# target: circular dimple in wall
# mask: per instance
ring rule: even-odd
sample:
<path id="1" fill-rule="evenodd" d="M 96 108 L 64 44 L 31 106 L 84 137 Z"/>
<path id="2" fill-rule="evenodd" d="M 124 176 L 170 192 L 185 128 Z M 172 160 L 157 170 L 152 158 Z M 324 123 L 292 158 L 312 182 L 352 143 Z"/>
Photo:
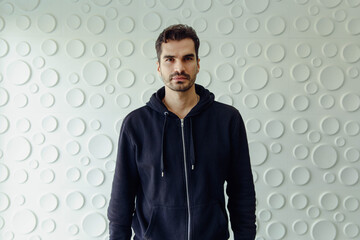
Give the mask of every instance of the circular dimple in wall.
<path id="1" fill-rule="evenodd" d="M 58 206 L 58 199 L 56 195 L 52 193 L 48 193 L 43 195 L 42 195 L 39 201 L 40 205 L 41 208 L 48 212 L 53 212 Z"/>
<path id="2" fill-rule="evenodd" d="M 88 145 L 89 152 L 95 157 L 101 159 L 103 159 L 109 156 L 112 152 L 113 148 L 113 144 L 111 139 L 107 136 L 102 134 L 98 134 L 98 135 L 92 137 L 89 142 Z"/>
<path id="3" fill-rule="evenodd" d="M 339 172 L 339 179 L 341 183 L 348 186 L 352 186 L 358 183 L 359 179 L 359 173 L 357 169 L 356 168 L 348 167 L 343 167 Z"/>
<path id="4" fill-rule="evenodd" d="M 55 97 L 50 93 L 44 93 L 40 98 L 40 102 L 43 107 L 47 108 L 51 108 L 55 103 Z"/>
<path id="5" fill-rule="evenodd" d="M 1 183 L 7 180 L 9 176 L 9 170 L 7 166 L 1 163 L 0 164 L 0 183 Z"/>
<path id="6" fill-rule="evenodd" d="M 293 168 L 290 173 L 290 177 L 292 181 L 295 185 L 301 186 L 306 184 L 310 181 L 311 175 L 310 171 L 305 167 L 301 167 L 299 166 Z"/>
<path id="7" fill-rule="evenodd" d="M 69 193 L 66 197 L 66 201 L 65 199 L 66 204 L 70 209 L 77 210 L 81 209 L 84 205 L 85 203 L 85 199 L 82 193 L 77 191 L 76 191 Z"/>
<path id="8" fill-rule="evenodd" d="M 245 70 L 243 76 L 243 80 L 246 85 L 252 90 L 259 90 L 265 87 L 268 82 L 268 74 L 266 70 L 263 67 L 259 66 L 251 66 Z"/>
<path id="9" fill-rule="evenodd" d="M 83 56 L 86 48 L 84 43 L 80 40 L 76 39 L 71 39 L 66 45 L 66 52 L 70 57 L 75 58 L 79 58 Z"/>
<path id="10" fill-rule="evenodd" d="M 58 45 L 56 41 L 51 39 L 47 39 L 49 40 L 46 40 L 42 43 L 41 48 L 44 53 L 49 56 L 53 56 L 58 50 Z"/>
<path id="11" fill-rule="evenodd" d="M 304 32 L 308 30 L 310 26 L 310 20 L 306 17 L 297 17 L 294 21 L 294 25 L 296 29 L 300 32 Z"/>
<path id="12" fill-rule="evenodd" d="M 246 127 L 247 131 L 251 132 L 252 133 L 258 133 L 256 132 L 260 131 L 261 127 L 261 122 L 257 119 L 248 119 L 246 122 Z"/>
<path id="13" fill-rule="evenodd" d="M 273 193 L 269 195 L 267 199 L 268 206 L 274 209 L 280 209 L 284 207 L 285 203 L 285 197 L 281 194 L 277 193 Z"/>
<path id="14" fill-rule="evenodd" d="M 118 27 L 120 31 L 124 33 L 128 33 L 132 32 L 135 26 L 135 24 L 134 20 L 130 17 L 126 16 L 127 17 L 124 17 L 119 20 Z"/>
<path id="15" fill-rule="evenodd" d="M 127 57 L 133 54 L 134 50 L 134 43 L 131 41 L 127 40 L 123 40 L 119 43 L 118 47 L 118 51 L 122 56 Z"/>
<path id="16" fill-rule="evenodd" d="M 344 227 L 344 234 L 348 237 L 352 239 L 353 239 L 358 236 L 360 231 L 358 225 L 354 223 L 347 223 Z"/>
<path id="17" fill-rule="evenodd" d="M 148 31 L 153 32 L 159 29 L 162 23 L 162 21 L 161 17 L 158 13 L 154 12 L 150 12 L 144 15 L 142 23 L 143 23 L 143 27 L 148 30 Z"/>
<path id="18" fill-rule="evenodd" d="M 257 57 L 261 54 L 262 50 L 262 45 L 257 42 L 251 42 L 247 45 L 246 49 L 246 53 L 247 51 L 248 56 L 253 57 Z"/>
<path id="19" fill-rule="evenodd" d="M 86 215 L 82 222 L 82 228 L 86 234 L 87 234 L 92 237 L 98 237 L 102 235 L 106 230 L 106 228 L 107 224 L 105 219 L 104 216 L 98 213 L 91 213 L 87 215 Z"/>
<path id="20" fill-rule="evenodd" d="M 291 123 L 291 127 L 294 132 L 298 134 L 305 134 L 309 127 L 308 121 L 306 119 L 302 118 L 295 118 Z"/>
<path id="21" fill-rule="evenodd" d="M 359 208 L 360 204 L 358 199 L 352 196 L 349 196 L 345 198 L 343 204 L 344 208 L 348 211 L 353 212 L 357 211 Z"/>
<path id="22" fill-rule="evenodd" d="M 325 133 L 329 135 L 333 135 L 337 133 L 340 129 L 340 125 L 339 121 L 335 118 L 331 117 L 325 117 L 325 118 L 321 120 L 320 124 L 321 130 Z"/>
<path id="23" fill-rule="evenodd" d="M 117 96 L 115 102 L 116 100 L 117 105 L 121 108 L 127 108 L 131 103 L 131 99 L 129 95 L 125 94 L 121 94 Z"/>
<path id="24" fill-rule="evenodd" d="M 66 100 L 69 105 L 73 107 L 79 107 L 84 103 L 85 99 L 85 95 L 83 91 L 78 88 L 76 88 L 69 90 L 66 94 Z"/>
<path id="25" fill-rule="evenodd" d="M 57 21 L 56 21 L 55 17 L 50 14 L 46 14 L 39 17 L 38 16 L 38 20 L 37 25 L 40 30 L 46 33 L 50 33 L 54 31 L 57 25 Z"/>
<path id="26" fill-rule="evenodd" d="M 328 90 L 333 91 L 338 89 L 342 87 L 344 83 L 345 79 L 345 77 L 344 73 L 341 68 L 340 68 L 336 66 L 327 66 L 320 71 L 319 79 L 321 84 Z"/>
<path id="27" fill-rule="evenodd" d="M 319 199 L 319 203 L 322 208 L 326 210 L 331 211 L 335 210 L 337 208 L 339 204 L 339 200 L 336 194 L 328 192 L 326 192 L 321 195 Z"/>
<path id="28" fill-rule="evenodd" d="M 73 168 L 68 169 L 66 173 L 66 176 L 68 180 L 72 182 L 76 182 L 80 179 L 81 175 L 81 171 L 77 168 L 75 167 L 71 167 Z"/>
<path id="29" fill-rule="evenodd" d="M 104 175 L 103 171 L 97 168 L 93 168 L 95 169 L 91 169 L 87 172 L 86 179 L 89 184 L 96 187 L 102 185 L 105 179 L 105 175 Z"/>
<path id="30" fill-rule="evenodd" d="M 41 156 L 42 160 L 48 163 L 53 163 L 58 160 L 59 156 L 59 152 L 57 148 L 53 145 L 49 145 L 45 147 L 41 150 Z"/>
<path id="31" fill-rule="evenodd" d="M 229 64 L 227 62 L 216 67 L 215 71 L 217 78 L 221 80 L 222 81 L 228 81 L 232 79 L 234 75 L 234 71 L 233 67 Z"/>
<path id="32" fill-rule="evenodd" d="M 307 199 L 306 195 L 299 193 L 295 193 L 290 199 L 291 206 L 296 209 L 299 210 L 301 210 L 307 207 L 308 203 L 308 197 Z"/>
<path id="33" fill-rule="evenodd" d="M 77 137 L 83 135 L 86 129 L 86 126 L 84 120 L 80 118 L 73 118 L 69 120 L 67 124 L 67 130 L 70 135 Z"/>
<path id="34" fill-rule="evenodd" d="M 250 17 L 252 18 L 249 18 L 245 21 L 244 26 L 244 27 L 248 32 L 253 33 L 257 31 L 258 31 L 258 30 L 260 26 L 259 20 L 254 17 Z"/>
<path id="35" fill-rule="evenodd" d="M 346 27 L 347 31 L 353 35 L 359 35 L 360 33 L 360 18 L 353 18 L 351 19 L 347 22 Z"/>
<path id="36" fill-rule="evenodd" d="M 92 204 L 95 208 L 100 209 L 104 208 L 106 204 L 106 199 L 104 195 L 100 194 L 97 194 L 93 196 L 91 200 Z"/>
<path id="37" fill-rule="evenodd" d="M 46 169 L 40 172 L 40 180 L 43 182 L 41 183 L 49 184 L 53 182 L 55 178 L 55 174 L 53 170 L 49 169 Z"/>
<path id="38" fill-rule="evenodd" d="M 261 210 L 261 212 L 260 210 L 258 214 L 257 214 L 259 218 L 261 221 L 265 221 L 266 222 L 270 220 L 272 216 L 271 212 L 268 210 Z"/>
<path id="39" fill-rule="evenodd" d="M 102 63 L 98 61 L 90 61 L 92 62 L 88 62 L 84 67 L 82 73 L 85 80 L 88 84 L 92 86 L 96 86 L 100 85 L 106 80 L 107 76 L 107 70 L 103 63 Z"/>
<path id="40" fill-rule="evenodd" d="M 42 230 L 47 233 L 51 233 L 55 231 L 56 227 L 56 224 L 54 220 L 50 219 L 45 219 L 47 220 L 42 221 L 41 226 Z"/>
<path id="41" fill-rule="evenodd" d="M 268 169 L 264 174 L 264 182 L 270 186 L 275 187 L 277 187 L 281 185 L 282 184 L 284 180 L 284 176 L 281 170 L 280 169 L 276 169 L 270 168 L 272 169 Z"/>
<path id="42" fill-rule="evenodd" d="M 278 120 L 271 120 L 266 123 L 264 128 L 266 135 L 272 138 L 277 139 L 279 138 L 284 134 L 285 128 L 282 122 Z"/>
<path id="43" fill-rule="evenodd" d="M 269 110 L 274 112 L 279 111 L 284 107 L 285 103 L 285 98 L 281 95 L 283 94 L 277 93 L 269 93 L 265 98 L 265 105 Z"/>
<path id="44" fill-rule="evenodd" d="M 233 32 L 234 28 L 234 23 L 231 18 L 222 18 L 217 21 L 217 26 L 216 24 L 217 30 L 217 31 L 225 35 L 227 35 Z"/>
<path id="45" fill-rule="evenodd" d="M 96 35 L 102 33 L 105 29 L 105 23 L 104 19 L 100 16 L 93 16 L 89 18 L 87 22 L 87 27 L 88 31 Z"/>
<path id="46" fill-rule="evenodd" d="M 31 144 L 30 143 L 26 138 L 22 137 L 15 137 L 11 139 L 10 139 L 7 145 L 6 149 L 10 160 L 22 161 L 28 158 L 30 155 L 32 148 Z M 21 148 L 18 147 L 21 146 Z"/>
<path id="47" fill-rule="evenodd" d="M 312 160 L 314 164 L 318 167 L 322 169 L 328 169 L 332 167 L 336 164 L 338 157 L 337 152 L 333 147 L 329 145 L 321 144 L 322 145 L 317 145 L 314 149 L 312 153 Z"/>
<path id="48" fill-rule="evenodd" d="M 337 230 L 333 223 L 329 222 L 331 221 L 323 220 L 318 220 L 312 225 L 311 230 L 311 235 L 314 240 L 335 240 L 337 234 Z"/>
<path id="49" fill-rule="evenodd" d="M 285 20 L 281 17 L 277 16 L 272 16 L 266 21 L 265 26 L 266 30 L 271 34 L 274 35 L 278 35 L 282 34 L 285 30 L 286 28 L 286 24 Z"/>
<path id="50" fill-rule="evenodd" d="M 341 97 L 340 102 L 342 109 L 348 112 L 354 112 L 359 109 L 360 105 L 360 98 L 357 94 L 353 93 L 346 93 Z"/>
<path id="51" fill-rule="evenodd" d="M 16 60 L 8 65 L 6 69 L 7 77 L 10 82 L 16 85 L 22 85 L 28 82 L 30 78 L 31 74 L 31 70 L 28 64 L 25 62 L 21 60 Z"/>
<path id="52" fill-rule="evenodd" d="M 197 76 L 197 80 L 196 78 L 197 83 L 205 87 L 209 86 L 212 81 L 212 77 L 210 73 L 209 72 L 202 70 L 204 71 L 200 71 Z"/>
<path id="53" fill-rule="evenodd" d="M 58 126 L 58 122 L 56 118 L 53 116 L 50 115 L 43 118 L 42 123 L 42 125 L 41 123 L 43 129 L 48 132 L 52 132 L 56 130 Z"/>
<path id="54" fill-rule="evenodd" d="M 245 0 L 244 2 L 245 6 L 251 13 L 258 14 L 263 12 L 268 8 L 269 4 L 269 0 Z"/>
<path id="55" fill-rule="evenodd" d="M 301 95 L 297 95 L 299 96 L 294 96 L 292 101 L 292 105 L 294 109 L 301 112 L 307 110 L 310 104 L 310 102 L 307 96 Z"/>
<path id="56" fill-rule="evenodd" d="M 330 18 L 322 17 L 324 18 L 319 18 L 315 23 L 314 28 L 315 26 L 315 30 L 319 35 L 323 36 L 327 36 L 331 35 L 334 31 L 335 27 L 333 22 Z"/>
<path id="57" fill-rule="evenodd" d="M 328 42 L 324 44 L 322 48 L 322 51 L 324 55 L 325 56 L 329 58 L 331 58 L 336 56 L 338 52 L 338 48 L 336 44 L 334 43 L 330 43 Z"/>
<path id="58" fill-rule="evenodd" d="M 13 217 L 12 220 L 13 230 L 14 228 L 15 233 L 27 234 L 33 232 L 35 229 L 37 225 L 37 218 L 35 214 L 31 211 L 28 209 L 21 209 L 23 210 L 18 210 Z"/>
<path id="59" fill-rule="evenodd" d="M 94 108 L 97 109 L 101 108 L 104 104 L 104 98 L 99 94 L 93 94 L 95 95 L 91 95 L 89 101 L 90 105 Z"/>
<path id="60" fill-rule="evenodd" d="M 67 25 L 70 29 L 74 30 L 78 29 L 81 25 L 82 21 L 80 17 L 78 16 L 79 15 L 73 14 L 69 16 L 66 21 Z"/>
<path id="61" fill-rule="evenodd" d="M 235 46 L 230 42 L 229 42 L 222 44 L 220 47 L 220 52 L 223 56 L 228 58 L 234 55 L 235 53 Z"/>
<path id="62" fill-rule="evenodd" d="M 127 69 L 123 70 L 121 70 L 117 75 L 117 81 L 119 85 L 123 88 L 128 88 L 132 86 L 135 82 L 135 75 L 131 70 Z"/>
<path id="63" fill-rule="evenodd" d="M 251 164 L 255 166 L 258 166 L 262 164 L 266 161 L 268 154 L 268 153 L 267 149 L 263 143 L 254 141 L 250 141 L 252 142 L 249 142 L 249 148 L 250 154 Z"/>
<path id="64" fill-rule="evenodd" d="M 344 60 L 344 61 L 349 63 L 353 63 L 357 62 L 360 58 L 360 48 L 357 44 L 351 43 L 346 45 L 345 45 L 341 52 L 341 56 Z"/>
<path id="65" fill-rule="evenodd" d="M 325 94 L 320 97 L 319 102 L 320 106 L 324 108 L 325 109 L 330 109 L 334 106 L 335 102 L 335 100 L 333 96 L 328 94 Z"/>
<path id="66" fill-rule="evenodd" d="M 68 154 L 73 155 L 73 156 L 78 154 L 79 153 L 81 149 L 80 144 L 76 141 L 70 141 L 67 143 L 66 144 L 65 148 Z"/>
<path id="67" fill-rule="evenodd" d="M 44 71 L 43 71 L 40 78 L 41 78 L 41 83 L 42 81 L 43 85 L 49 88 L 53 87 L 58 83 L 59 77 L 59 76 L 56 70 L 52 69 L 48 69 Z"/>
<path id="68" fill-rule="evenodd" d="M 360 153 L 359 149 L 353 148 L 355 147 L 351 147 L 347 149 L 346 148 L 344 155 L 345 153 L 345 158 L 350 162 L 357 162 L 360 158 Z"/>
<path id="69" fill-rule="evenodd" d="M 29 43 L 25 42 L 20 42 L 16 47 L 16 51 L 20 56 L 24 57 L 28 55 L 31 51 L 31 47 Z"/>
<path id="70" fill-rule="evenodd" d="M 7 118 L 5 117 L 7 116 L 1 115 L 0 116 L 0 134 L 4 133 L 8 130 L 9 126 L 9 122 Z M 0 88 L 0 92 L 1 94 L 1 90 Z"/>
<path id="71" fill-rule="evenodd" d="M 2 212 L 6 210 L 7 210 L 10 205 L 10 200 L 8 195 L 4 193 L 0 193 L 0 212 Z"/>
<path id="72" fill-rule="evenodd" d="M 278 44 L 273 44 L 269 46 L 268 46 L 265 53 L 266 57 L 272 62 L 276 63 L 282 61 L 284 58 L 286 53 L 284 48 L 282 45 Z"/>
<path id="73" fill-rule="evenodd" d="M 310 75 L 311 74 L 310 69 L 307 65 L 303 64 L 296 64 L 298 65 L 294 65 L 291 70 L 291 74 L 294 79 L 295 80 L 299 82 L 303 82 L 309 79 Z"/>
<path id="74" fill-rule="evenodd" d="M 308 226 L 306 222 L 302 220 L 296 220 L 292 225 L 292 229 L 295 233 L 299 235 L 303 235 L 307 233 L 308 229 Z"/>
<path id="75" fill-rule="evenodd" d="M 268 225 L 267 226 L 266 231 L 268 235 L 271 239 L 278 240 L 284 239 L 284 238 L 286 234 L 286 228 L 283 223 L 277 222 L 273 222 Z"/>
<path id="76" fill-rule="evenodd" d="M 141 49 L 142 50 L 142 54 L 146 57 L 150 59 L 155 59 L 157 56 L 156 52 L 153 47 L 155 45 L 155 41 L 152 39 L 151 39 L 143 42 Z"/>

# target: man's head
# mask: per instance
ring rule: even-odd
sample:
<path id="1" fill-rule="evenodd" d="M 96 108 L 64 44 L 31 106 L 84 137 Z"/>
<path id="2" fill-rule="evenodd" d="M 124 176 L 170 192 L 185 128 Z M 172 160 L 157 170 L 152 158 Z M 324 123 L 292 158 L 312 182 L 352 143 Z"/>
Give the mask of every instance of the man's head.
<path id="1" fill-rule="evenodd" d="M 199 40 L 194 30 L 190 27 L 183 25 L 174 25 L 165 29 L 160 35 L 156 43 L 156 47 L 158 56 L 157 69 L 159 75 L 163 80 L 166 87 L 174 91 L 183 92 L 193 89 L 197 73 L 199 72 L 199 61 L 198 54 Z"/>
<path id="2" fill-rule="evenodd" d="M 180 24 L 175 24 L 177 25 L 172 25 L 163 30 L 163 32 L 159 35 L 155 45 L 158 61 L 160 61 L 160 57 L 162 52 L 162 43 L 166 43 L 170 40 L 174 40 L 179 41 L 187 38 L 191 39 L 194 43 L 195 51 L 196 55 L 196 59 L 199 59 L 198 54 L 199 47 L 200 43 L 199 39 L 195 31 L 192 27 L 186 25 Z"/>

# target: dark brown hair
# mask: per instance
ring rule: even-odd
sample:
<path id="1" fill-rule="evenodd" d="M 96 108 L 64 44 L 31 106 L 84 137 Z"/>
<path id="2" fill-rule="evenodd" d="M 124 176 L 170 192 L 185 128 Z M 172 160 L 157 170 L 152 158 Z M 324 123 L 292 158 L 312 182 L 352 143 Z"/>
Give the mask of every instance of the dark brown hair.
<path id="1" fill-rule="evenodd" d="M 155 46 L 157 54 L 158 61 L 160 62 L 160 58 L 162 51 L 162 43 L 166 43 L 170 40 L 178 40 L 176 41 L 182 40 L 188 38 L 192 39 L 194 43 L 196 55 L 196 59 L 198 59 L 198 53 L 200 42 L 198 37 L 194 29 L 191 27 L 187 25 L 181 24 L 175 24 L 177 25 L 172 25 L 163 30 L 163 32 L 161 33 L 156 41 Z"/>

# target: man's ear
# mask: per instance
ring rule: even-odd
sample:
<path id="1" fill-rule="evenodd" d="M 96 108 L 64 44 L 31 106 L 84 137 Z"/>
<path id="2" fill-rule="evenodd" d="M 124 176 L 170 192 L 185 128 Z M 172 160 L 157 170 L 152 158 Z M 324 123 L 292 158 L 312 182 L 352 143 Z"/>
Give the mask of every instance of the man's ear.
<path id="1" fill-rule="evenodd" d="M 199 72 L 200 68 L 200 59 L 198 57 L 197 62 L 197 74 Z"/>
<path id="2" fill-rule="evenodd" d="M 157 67 L 157 71 L 159 75 L 160 76 L 161 76 L 160 69 L 160 64 L 158 60 L 156 63 Z"/>

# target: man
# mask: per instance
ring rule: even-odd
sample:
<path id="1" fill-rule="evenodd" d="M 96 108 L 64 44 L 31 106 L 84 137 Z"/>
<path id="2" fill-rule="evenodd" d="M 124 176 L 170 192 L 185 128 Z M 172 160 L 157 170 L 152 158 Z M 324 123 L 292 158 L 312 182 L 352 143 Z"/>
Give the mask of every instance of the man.
<path id="1" fill-rule="evenodd" d="M 195 32 L 191 27 L 179 24 L 171 26 L 164 30 L 157 39 L 156 46 L 158 59 L 157 70 L 165 86 L 154 93 L 147 105 L 132 112 L 124 119 L 120 134 L 117 160 L 108 212 L 110 223 L 110 240 L 130 240 L 132 234 L 131 226 L 135 234 L 134 240 L 229 240 L 228 218 L 225 206 L 224 183 L 227 182 L 228 208 L 230 215 L 230 220 L 235 240 L 254 240 L 256 231 L 255 218 L 255 192 L 250 164 L 247 140 L 243 121 L 238 111 L 233 107 L 214 101 L 214 95 L 202 86 L 195 84 L 196 75 L 199 71 L 199 60 L 198 56 L 199 40 Z"/>

